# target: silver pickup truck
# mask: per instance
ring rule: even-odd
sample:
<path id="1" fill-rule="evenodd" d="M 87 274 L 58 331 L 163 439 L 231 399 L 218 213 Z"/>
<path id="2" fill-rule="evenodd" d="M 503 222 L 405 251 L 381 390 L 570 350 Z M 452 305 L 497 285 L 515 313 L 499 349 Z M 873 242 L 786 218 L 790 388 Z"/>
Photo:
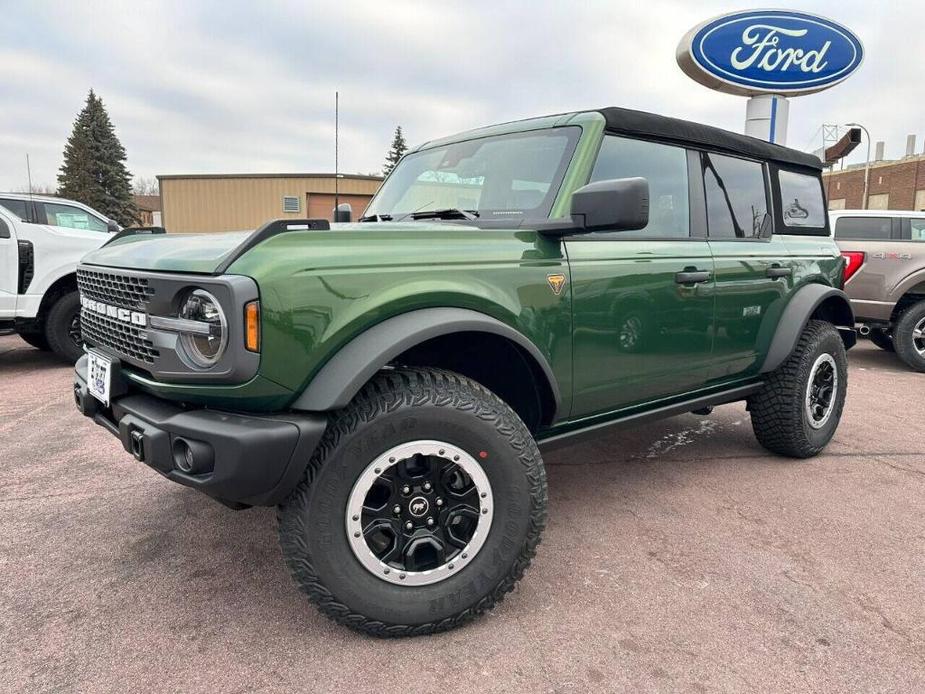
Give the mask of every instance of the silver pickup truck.
<path id="1" fill-rule="evenodd" d="M 840 210 L 830 212 L 830 223 L 836 240 L 847 262 L 845 290 L 850 297 L 861 334 L 867 336 L 878 346 L 888 351 L 894 351 L 909 367 L 925 373 L 925 212 L 878 210 Z"/>

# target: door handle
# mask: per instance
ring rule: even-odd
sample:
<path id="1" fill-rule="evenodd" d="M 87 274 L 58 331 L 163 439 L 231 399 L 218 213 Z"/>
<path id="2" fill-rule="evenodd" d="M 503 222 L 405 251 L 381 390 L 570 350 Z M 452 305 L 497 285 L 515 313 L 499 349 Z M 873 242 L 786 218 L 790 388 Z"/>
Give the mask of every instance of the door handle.
<path id="1" fill-rule="evenodd" d="M 767 269 L 766 274 L 767 278 L 776 278 L 787 277 L 792 276 L 792 268 L 788 267 L 772 266 Z"/>
<path id="2" fill-rule="evenodd" d="M 676 273 L 675 280 L 677 284 L 694 284 L 706 282 L 710 280 L 712 274 L 710 271 L 692 270 L 687 270 Z"/>

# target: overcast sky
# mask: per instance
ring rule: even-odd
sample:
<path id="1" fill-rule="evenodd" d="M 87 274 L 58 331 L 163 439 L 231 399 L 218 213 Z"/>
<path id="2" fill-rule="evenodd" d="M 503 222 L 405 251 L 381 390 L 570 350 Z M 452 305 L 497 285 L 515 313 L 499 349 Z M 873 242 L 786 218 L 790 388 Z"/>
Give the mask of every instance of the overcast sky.
<path id="1" fill-rule="evenodd" d="M 562 111 L 618 105 L 692 119 L 742 131 L 746 99 L 713 92 L 688 79 L 677 67 L 674 50 L 683 34 L 701 20 L 748 5 L 684 0 L 569 2 L 345 0 L 338 2 L 148 2 L 51 2 L 0 0 L 0 190 L 26 186 L 25 154 L 30 153 L 34 184 L 54 186 L 64 144 L 90 87 L 101 96 L 127 151 L 129 169 L 137 176 L 207 172 L 322 172 L 334 170 L 333 123 L 334 91 L 341 91 L 341 172 L 368 173 L 380 170 L 396 124 L 401 124 L 411 144 L 485 124 Z M 792 2 L 787 7 L 825 14 L 855 31 L 866 47 L 866 59 L 858 73 L 830 91 L 791 100 L 789 146 L 813 150 L 821 146 L 820 124 L 859 121 L 868 127 L 874 140 L 886 140 L 888 157 L 902 156 L 907 133 L 916 133 L 920 152 L 925 138 L 925 66 L 920 45 L 925 7 L 920 1 L 878 3 L 844 0 L 840 2 Z M 863 145 L 852 159 L 864 161 Z M 759 6 L 780 6 L 769 0 Z"/>

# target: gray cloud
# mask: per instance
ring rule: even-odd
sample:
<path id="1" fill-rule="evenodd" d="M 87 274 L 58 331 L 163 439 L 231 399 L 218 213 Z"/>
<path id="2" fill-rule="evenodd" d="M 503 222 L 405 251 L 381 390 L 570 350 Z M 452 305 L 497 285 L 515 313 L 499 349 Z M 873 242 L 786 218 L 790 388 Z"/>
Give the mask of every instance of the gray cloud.
<path id="1" fill-rule="evenodd" d="M 210 0 L 203 2 L 149 2 L 19 3 L 5 8 L 0 40 L 0 190 L 25 185 L 25 152 L 31 153 L 35 184 L 54 184 L 64 143 L 87 91 L 92 86 L 105 101 L 136 175 L 194 172 L 323 171 L 333 170 L 333 92 L 341 92 L 341 169 L 349 173 L 379 170 L 396 123 L 403 126 L 410 141 L 417 142 L 497 121 L 606 105 L 625 105 L 741 130 L 746 100 L 712 92 L 686 78 L 675 65 L 674 50 L 684 31 L 705 18 L 736 8 L 720 2 L 692 3 L 675 0 L 574 2 L 432 2 L 355 0 L 344 2 L 262 2 L 244 6 Z M 887 13 L 879 5 L 848 0 L 832 16 L 857 32 L 867 47 L 867 59 L 859 74 L 828 92 L 792 100 L 789 145 L 813 149 L 822 143 L 816 134 L 822 122 L 860 121 L 888 144 L 887 155 L 900 156 L 907 132 L 925 136 L 921 62 L 910 49 L 925 10 L 915 2 L 891 2 Z M 801 9 L 831 15 L 831 2 L 801 2 Z"/>

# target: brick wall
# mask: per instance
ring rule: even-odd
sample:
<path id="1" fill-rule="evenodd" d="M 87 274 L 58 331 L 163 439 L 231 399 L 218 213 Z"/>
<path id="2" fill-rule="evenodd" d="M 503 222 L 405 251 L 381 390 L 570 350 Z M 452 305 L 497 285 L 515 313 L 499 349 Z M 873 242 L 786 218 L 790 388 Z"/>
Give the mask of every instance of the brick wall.
<path id="1" fill-rule="evenodd" d="M 925 155 L 916 156 L 889 162 L 880 162 L 870 165 L 869 196 L 888 194 L 888 208 L 895 210 L 907 210 L 922 209 L 925 202 Z M 831 207 L 841 207 L 843 200 L 845 209 L 858 209 L 863 207 L 864 166 L 847 170 L 823 173 L 826 195 Z"/>

